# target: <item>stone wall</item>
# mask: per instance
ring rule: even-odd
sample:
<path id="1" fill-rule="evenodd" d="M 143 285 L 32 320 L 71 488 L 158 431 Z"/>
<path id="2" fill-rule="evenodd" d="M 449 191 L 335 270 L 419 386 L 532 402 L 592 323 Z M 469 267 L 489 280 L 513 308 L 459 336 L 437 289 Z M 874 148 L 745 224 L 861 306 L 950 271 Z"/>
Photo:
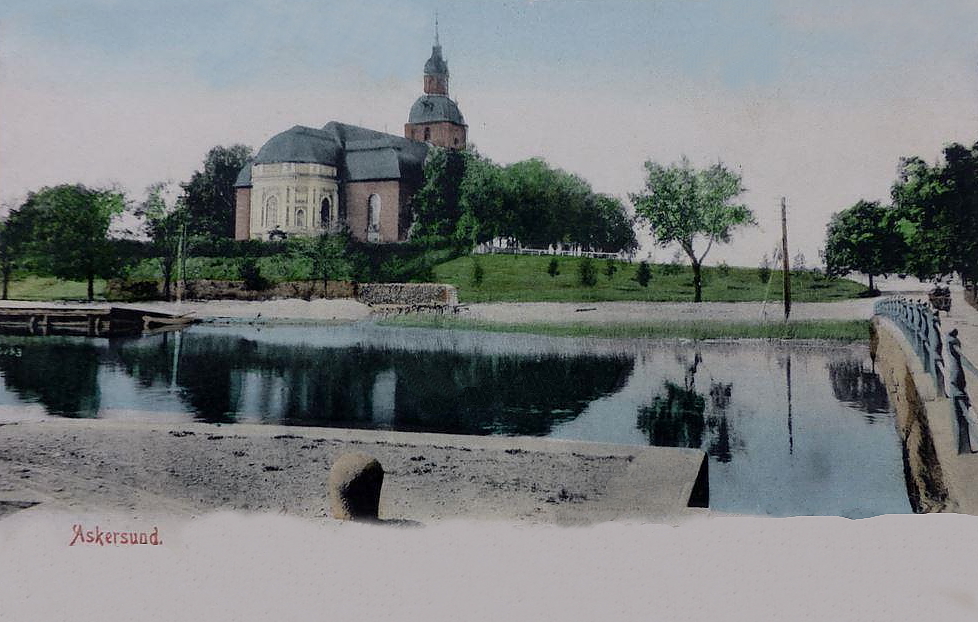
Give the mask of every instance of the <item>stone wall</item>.
<path id="1" fill-rule="evenodd" d="M 424 283 L 373 283 L 360 285 L 357 299 L 363 303 L 375 306 L 386 305 L 413 306 L 437 306 L 456 307 L 458 303 L 457 289 L 451 285 Z"/>
<path id="2" fill-rule="evenodd" d="M 909 499 L 915 512 L 952 512 L 958 510 L 958 505 L 949 487 L 940 455 L 949 450 L 946 430 L 934 428 L 933 423 L 945 418 L 949 423 L 951 416 L 948 400 L 937 394 L 932 378 L 924 370 L 916 356 L 898 328 L 888 320 L 877 317 L 873 320 L 871 350 L 877 372 L 887 388 L 890 404 L 896 415 L 897 429 L 902 441 L 905 473 Z"/>

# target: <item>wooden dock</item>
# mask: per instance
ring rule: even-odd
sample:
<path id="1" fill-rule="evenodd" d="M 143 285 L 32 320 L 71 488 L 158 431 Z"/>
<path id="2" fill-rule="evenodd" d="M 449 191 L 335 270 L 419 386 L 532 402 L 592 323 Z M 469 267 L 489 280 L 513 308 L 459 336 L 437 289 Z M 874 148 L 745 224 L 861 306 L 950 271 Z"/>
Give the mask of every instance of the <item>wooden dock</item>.
<path id="1" fill-rule="evenodd" d="M 194 318 L 152 311 L 116 307 L 108 308 L 6 308 L 0 308 L 0 334 L 31 335 L 76 335 L 94 337 L 137 336 L 142 334 L 182 328 L 196 322 Z"/>

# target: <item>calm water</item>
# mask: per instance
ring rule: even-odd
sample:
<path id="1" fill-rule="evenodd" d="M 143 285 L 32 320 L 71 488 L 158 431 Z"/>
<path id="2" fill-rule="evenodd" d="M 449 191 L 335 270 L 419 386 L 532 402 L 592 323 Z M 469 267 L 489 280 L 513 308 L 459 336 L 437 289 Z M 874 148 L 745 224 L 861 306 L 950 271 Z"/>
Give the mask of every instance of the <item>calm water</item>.
<path id="1" fill-rule="evenodd" d="M 180 332 L 136 339 L 34 338 L 0 337 L 0 420 L 52 417 L 92 417 L 162 421 L 247 422 L 479 434 L 529 435 L 603 442 L 703 448 L 711 458 L 711 507 L 723 511 L 776 515 L 838 515 L 857 517 L 909 511 L 900 446 L 884 392 L 864 346 L 812 346 L 741 343 L 680 344 L 649 341 L 613 341 L 386 328 L 366 324 L 332 327 L 196 327 Z"/>

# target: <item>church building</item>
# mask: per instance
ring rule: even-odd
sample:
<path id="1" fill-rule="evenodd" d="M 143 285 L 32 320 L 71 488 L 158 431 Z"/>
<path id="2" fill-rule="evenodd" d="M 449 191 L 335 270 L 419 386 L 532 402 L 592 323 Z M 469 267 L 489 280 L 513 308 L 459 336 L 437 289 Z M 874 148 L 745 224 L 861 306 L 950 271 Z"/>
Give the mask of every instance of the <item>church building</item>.
<path id="1" fill-rule="evenodd" d="M 333 121 L 318 129 L 298 125 L 274 136 L 261 147 L 251 162 L 242 169 L 236 181 L 235 239 L 282 239 L 292 236 L 311 236 L 348 229 L 356 239 L 378 243 L 405 241 L 410 225 L 410 200 L 423 181 L 423 165 L 430 145 L 453 149 L 465 149 L 467 137 L 467 127 L 457 105 L 449 96 L 449 70 L 443 56 L 436 29 L 435 44 L 424 68 L 424 93 L 411 108 L 402 137 L 348 124 Z"/>

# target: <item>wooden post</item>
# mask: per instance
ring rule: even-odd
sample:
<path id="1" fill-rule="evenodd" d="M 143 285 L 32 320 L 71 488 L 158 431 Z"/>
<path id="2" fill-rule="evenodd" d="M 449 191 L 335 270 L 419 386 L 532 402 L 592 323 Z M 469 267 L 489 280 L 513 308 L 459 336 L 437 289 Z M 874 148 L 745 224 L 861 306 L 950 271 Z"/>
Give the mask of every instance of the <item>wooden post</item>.
<path id="1" fill-rule="evenodd" d="M 790 279 L 787 237 L 786 204 L 786 200 L 783 196 L 781 200 L 782 242 L 783 287 L 784 315 L 785 322 L 789 319 L 791 304 Z"/>

